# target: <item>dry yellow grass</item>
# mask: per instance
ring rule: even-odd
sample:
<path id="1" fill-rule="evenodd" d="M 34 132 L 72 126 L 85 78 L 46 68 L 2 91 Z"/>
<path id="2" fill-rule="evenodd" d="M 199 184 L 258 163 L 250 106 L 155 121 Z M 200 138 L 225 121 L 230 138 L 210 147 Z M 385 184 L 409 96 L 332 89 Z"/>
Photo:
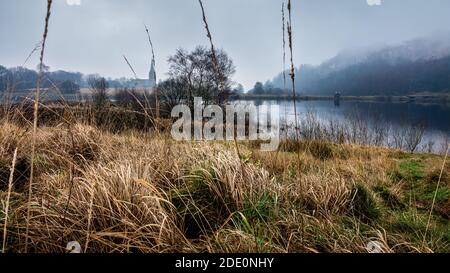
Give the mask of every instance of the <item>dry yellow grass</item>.
<path id="1" fill-rule="evenodd" d="M 41 127 L 36 136 L 35 177 L 31 203 L 26 202 L 27 166 L 32 143 L 27 141 L 32 133 L 5 121 L 0 127 L 0 163 L 11 165 L 14 149 L 18 149 L 16 172 L 24 177 L 15 179 L 8 214 L 6 252 L 19 252 L 24 250 L 27 212 L 30 206 L 29 251 L 47 253 L 64 252 L 67 242 L 78 241 L 89 252 L 341 252 L 366 252 L 366 245 L 371 240 L 380 241 L 386 252 L 449 252 L 449 239 L 444 227 L 433 224 L 426 245 L 421 244 L 421 226 L 414 232 L 395 227 L 401 223 L 407 227 L 418 223 L 405 223 L 395 220 L 413 209 L 412 205 L 400 211 L 389 209 L 382 194 L 377 193 L 375 189 L 382 188 L 398 199 L 407 199 L 407 176 L 394 183 L 392 172 L 407 154 L 381 149 L 329 144 L 333 155 L 324 159 L 315 152 L 301 152 L 302 177 L 298 175 L 297 154 L 293 152 L 262 153 L 241 142 L 242 158 L 237 158 L 233 143 L 173 142 L 169 136 L 129 132 L 118 135 L 102 131 L 86 125 L 75 124 L 70 131 L 63 127 Z M 3 231 L 7 192 L 2 186 L 0 193 L 0 223 Z M 443 158 L 436 156 L 426 156 L 424 161 L 427 166 L 438 166 Z M 443 184 L 448 185 L 448 177 L 444 175 Z"/>

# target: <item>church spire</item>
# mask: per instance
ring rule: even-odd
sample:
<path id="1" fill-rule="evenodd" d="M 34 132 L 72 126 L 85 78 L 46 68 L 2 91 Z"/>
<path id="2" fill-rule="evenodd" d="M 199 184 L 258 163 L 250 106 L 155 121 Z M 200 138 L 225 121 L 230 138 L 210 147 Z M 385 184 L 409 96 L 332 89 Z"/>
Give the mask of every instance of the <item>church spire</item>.
<path id="1" fill-rule="evenodd" d="M 144 24 L 145 29 L 148 37 L 148 39 L 150 46 L 152 55 L 152 59 L 151 64 L 149 75 L 149 87 L 151 88 L 155 88 L 157 84 L 156 79 L 155 59 L 155 57 L 153 45 L 148 27 Z"/>
<path id="2" fill-rule="evenodd" d="M 156 87 L 157 82 L 156 81 L 156 75 L 155 64 L 155 60 L 153 56 L 151 63 L 151 65 L 149 75 L 149 87 L 152 88 Z"/>

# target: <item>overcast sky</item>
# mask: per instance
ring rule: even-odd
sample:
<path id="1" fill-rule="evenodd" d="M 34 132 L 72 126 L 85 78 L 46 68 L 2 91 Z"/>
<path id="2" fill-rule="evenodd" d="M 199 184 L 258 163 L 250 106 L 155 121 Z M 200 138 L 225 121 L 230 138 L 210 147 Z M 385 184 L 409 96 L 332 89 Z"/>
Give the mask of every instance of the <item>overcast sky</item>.
<path id="1" fill-rule="evenodd" d="M 53 70 L 65 70 L 99 74 L 112 77 L 133 77 L 121 56 L 126 55 L 140 77 L 147 77 L 150 61 L 150 52 L 143 24 L 149 25 L 155 48 L 158 79 L 166 77 L 168 57 L 179 47 L 190 49 L 200 44 L 208 45 L 197 0 L 54 0 L 45 62 Z M 379 44 L 394 44 L 450 28 L 450 0 L 383 0 L 379 6 L 379 0 L 293 0 L 294 60 L 296 64 L 318 64 L 346 48 Z M 282 70 L 281 0 L 203 0 L 216 46 L 225 49 L 233 59 L 237 69 L 235 80 L 250 89 L 256 81 L 269 80 Z M 42 35 L 46 4 L 47 0 L 0 0 L 0 64 L 9 67 L 22 65 L 27 56 Z M 36 55 L 28 63 L 28 67 L 35 68 L 38 62 Z"/>

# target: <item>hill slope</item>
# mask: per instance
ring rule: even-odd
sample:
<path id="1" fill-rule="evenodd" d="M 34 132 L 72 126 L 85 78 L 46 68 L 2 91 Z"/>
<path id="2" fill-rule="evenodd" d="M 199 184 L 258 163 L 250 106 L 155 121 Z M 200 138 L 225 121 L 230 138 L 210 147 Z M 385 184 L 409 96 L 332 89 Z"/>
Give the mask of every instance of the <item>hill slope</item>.
<path id="1" fill-rule="evenodd" d="M 450 92 L 450 35 L 439 35 L 409 41 L 399 45 L 376 48 L 362 48 L 343 51 L 333 58 L 318 66 L 303 65 L 297 72 L 297 83 L 302 93 L 309 95 L 330 95 L 338 91 L 346 95 L 408 95 L 423 92 L 443 93 Z M 283 82 L 281 73 L 271 83 L 276 87 L 282 87 Z"/>

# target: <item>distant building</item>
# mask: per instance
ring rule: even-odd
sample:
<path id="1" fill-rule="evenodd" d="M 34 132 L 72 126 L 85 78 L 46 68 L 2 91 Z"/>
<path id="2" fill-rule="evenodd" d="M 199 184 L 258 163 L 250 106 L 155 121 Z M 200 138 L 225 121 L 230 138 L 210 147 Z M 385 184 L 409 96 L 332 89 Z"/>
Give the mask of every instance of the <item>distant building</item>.
<path id="1" fill-rule="evenodd" d="M 148 91 L 152 91 L 157 85 L 156 73 L 155 64 L 155 60 L 152 58 L 151 64 L 148 76 L 148 79 L 135 79 L 125 80 L 127 81 L 121 83 L 124 87 L 142 89 L 147 89 Z"/>
<path id="2" fill-rule="evenodd" d="M 150 70 L 149 75 L 149 85 L 148 87 L 152 88 L 152 89 L 156 87 L 157 84 L 156 79 L 155 61 L 155 60 L 156 59 L 152 58 Z"/>

